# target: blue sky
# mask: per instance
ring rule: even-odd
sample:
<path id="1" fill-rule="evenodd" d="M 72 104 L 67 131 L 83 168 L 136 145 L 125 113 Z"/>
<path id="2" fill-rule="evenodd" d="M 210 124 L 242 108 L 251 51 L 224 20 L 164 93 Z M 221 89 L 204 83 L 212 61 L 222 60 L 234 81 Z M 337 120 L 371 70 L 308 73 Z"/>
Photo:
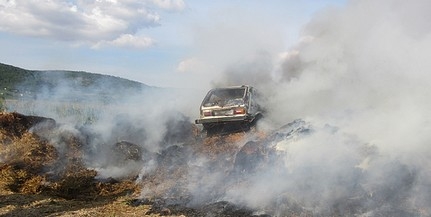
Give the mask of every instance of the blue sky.
<path id="1" fill-rule="evenodd" d="M 300 40 L 302 27 L 317 13 L 329 7 L 343 7 L 347 0 L 271 0 L 267 1 L 257 0 L 242 1 L 236 0 L 205 1 L 199 0 L 44 0 L 0 0 L 0 62 L 28 69 L 45 70 L 79 70 L 122 77 L 154 86 L 171 87 L 207 87 L 216 76 L 228 66 L 262 50 L 275 55 L 284 52 Z"/>

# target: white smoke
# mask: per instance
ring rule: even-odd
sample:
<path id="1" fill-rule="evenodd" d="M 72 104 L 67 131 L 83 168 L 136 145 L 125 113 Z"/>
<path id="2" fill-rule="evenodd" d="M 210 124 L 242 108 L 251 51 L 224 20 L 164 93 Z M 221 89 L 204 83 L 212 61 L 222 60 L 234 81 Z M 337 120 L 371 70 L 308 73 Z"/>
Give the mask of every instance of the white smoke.
<path id="1" fill-rule="evenodd" d="M 305 27 L 303 34 L 308 38 L 307 42 L 302 42 L 288 51 L 280 65 L 274 65 L 270 55 L 260 53 L 256 58 L 243 64 L 229 67 L 223 77 L 214 83 L 218 84 L 233 83 L 252 83 L 268 96 L 270 112 L 268 116 L 272 122 L 279 126 L 298 118 L 305 118 L 322 124 L 330 123 L 369 142 L 378 143 L 381 149 L 402 154 L 413 150 L 422 152 L 427 150 L 425 144 L 428 139 L 427 132 L 430 126 L 430 116 L 428 112 L 431 106 L 428 102 L 431 87 L 429 87 L 431 62 L 427 60 L 431 45 L 431 27 L 425 20 L 430 16 L 424 8 L 431 5 L 428 1 L 417 1 L 411 2 L 389 0 L 385 1 L 350 1 L 344 8 L 323 10 Z"/>
<path id="2" fill-rule="evenodd" d="M 427 10 L 431 5 L 430 1 L 410 1 L 390 0 L 380 1 L 365 0 L 361 1 L 349 1 L 345 7 L 336 9 L 332 8 L 320 11 L 304 29 L 303 33 L 306 40 L 293 47 L 282 56 L 281 65 L 270 59 L 276 55 L 260 53 L 258 57 L 241 65 L 230 66 L 216 84 L 250 83 L 258 87 L 267 97 L 268 112 L 264 122 L 272 124 L 274 129 L 300 117 L 312 123 L 317 131 L 311 136 L 289 146 L 285 152 L 286 173 L 276 173 L 270 169 L 266 173 L 250 178 L 252 184 L 230 191 L 227 198 L 246 202 L 255 207 L 276 198 L 284 192 L 305 205 L 316 208 L 329 207 L 346 197 L 355 195 L 349 183 L 359 184 L 369 193 L 388 188 L 401 188 L 400 192 L 406 191 L 405 201 L 415 201 L 408 205 L 413 209 L 423 209 L 428 214 L 431 208 L 425 203 L 429 198 L 429 191 L 425 189 L 431 182 L 429 170 L 426 165 L 430 164 L 430 130 L 431 126 L 430 103 L 431 62 L 427 60 L 431 53 L 431 26 L 427 21 L 430 15 Z M 378 156 L 369 157 L 369 153 L 360 151 L 368 148 L 375 149 Z M 327 124 L 338 127 L 336 133 L 323 130 Z M 358 171 L 362 173 L 363 180 L 355 180 Z M 395 204 L 386 198 L 382 204 Z"/>
<path id="3" fill-rule="evenodd" d="M 431 78 L 428 72 L 431 65 L 425 58 L 429 53 L 431 38 L 427 37 L 431 29 L 424 25 L 423 18 L 430 16 L 422 9 L 430 3 L 418 1 L 408 3 L 400 1 L 352 1 L 344 9 L 333 11 L 324 11 L 307 26 L 305 33 L 312 36 L 313 40 L 299 49 L 299 61 L 298 72 L 282 71 L 282 76 L 288 76 L 292 73 L 298 73 L 298 78 L 280 84 L 284 90 L 273 104 L 284 103 L 283 112 L 277 110 L 276 114 L 291 114 L 301 118 L 308 117 L 318 121 L 335 123 L 345 131 L 352 133 L 367 141 L 372 141 L 385 151 L 405 153 L 411 150 L 423 152 L 424 144 L 428 139 L 425 133 L 428 129 L 430 117 L 427 113 L 431 104 L 426 102 L 431 88 L 427 84 Z"/>
<path id="4" fill-rule="evenodd" d="M 35 96 L 8 101 L 8 109 L 24 114 L 41 116 L 53 118 L 57 124 L 56 128 L 49 132 L 38 133 L 49 140 L 61 154 L 67 154 L 68 137 L 75 137 L 81 147 L 84 160 L 88 167 L 98 172 L 98 178 L 123 178 L 132 174 L 147 173 L 157 166 L 151 155 L 157 153 L 171 144 L 165 144 L 167 140 L 173 144 L 183 142 L 176 138 L 169 138 L 188 130 L 191 135 L 192 130 L 181 126 L 182 123 L 189 123 L 189 127 L 198 113 L 202 93 L 190 90 L 167 89 L 144 86 L 142 90 L 135 88 L 122 86 L 121 81 L 117 84 L 113 83 L 113 79 L 107 79 L 101 76 L 89 75 L 73 79 L 62 72 L 44 72 L 45 80 L 55 79 L 55 85 L 45 85 L 40 92 L 31 92 Z M 142 159 L 125 160 L 129 148 L 134 151 L 139 148 Z M 117 150 L 120 142 L 127 142 L 130 146 L 123 150 Z M 82 79 L 91 79 L 91 85 L 85 87 L 81 86 Z M 183 135 L 187 139 L 188 134 Z"/>

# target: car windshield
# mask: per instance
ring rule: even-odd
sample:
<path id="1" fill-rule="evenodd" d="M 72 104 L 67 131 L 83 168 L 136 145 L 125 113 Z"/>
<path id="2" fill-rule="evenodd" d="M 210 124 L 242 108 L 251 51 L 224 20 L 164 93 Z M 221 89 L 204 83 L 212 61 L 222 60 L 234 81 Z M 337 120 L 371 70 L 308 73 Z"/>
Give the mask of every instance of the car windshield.
<path id="1" fill-rule="evenodd" d="M 244 103 L 245 88 L 228 88 L 224 89 L 218 88 L 220 89 L 215 89 L 210 92 L 210 93 L 206 98 L 203 104 L 205 106 L 230 106 L 239 105 Z"/>

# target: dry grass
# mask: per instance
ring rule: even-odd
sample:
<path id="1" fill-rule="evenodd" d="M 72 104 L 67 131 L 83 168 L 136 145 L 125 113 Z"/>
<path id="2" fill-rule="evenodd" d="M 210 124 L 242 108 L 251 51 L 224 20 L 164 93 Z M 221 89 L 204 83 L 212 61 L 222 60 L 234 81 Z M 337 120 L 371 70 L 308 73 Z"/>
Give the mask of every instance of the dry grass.
<path id="1" fill-rule="evenodd" d="M 47 141 L 30 132 L 29 129 L 37 122 L 38 118 L 25 116 L 15 113 L 0 113 L 0 158 L 0 216 L 143 216 L 148 211 L 148 207 L 142 206 L 136 207 L 128 206 L 126 200 L 130 199 L 140 193 L 141 187 L 131 180 L 122 180 L 105 183 L 95 180 L 96 171 L 88 169 L 83 165 L 80 152 L 81 144 L 73 135 L 66 136 L 63 140 L 67 147 L 67 153 L 60 156 L 54 146 Z"/>
<path id="2" fill-rule="evenodd" d="M 0 216 L 161 216 L 175 216 L 169 209 L 159 205 L 151 206 L 146 204 L 134 205 L 133 201 L 138 197 L 145 196 L 146 191 L 154 199 L 160 198 L 165 199 L 175 198 L 179 196 L 187 195 L 187 167 L 186 156 L 189 152 L 188 147 L 171 146 L 158 155 L 158 167 L 153 171 L 142 178 L 143 182 L 135 182 L 137 177 L 131 177 L 118 180 L 108 179 L 103 182 L 96 179 L 97 171 L 87 168 L 82 159 L 84 149 L 87 145 L 74 133 L 61 132 L 55 141 L 61 143 L 61 152 L 57 151 L 58 144 L 51 144 L 52 141 L 43 139 L 29 130 L 44 118 L 27 116 L 14 113 L 0 113 L 0 164 Z M 227 165 L 233 166 L 234 154 L 239 150 L 245 134 L 239 133 L 226 136 L 219 136 L 199 138 L 191 146 L 192 152 L 198 156 L 202 155 L 216 163 L 212 166 L 229 169 Z M 59 133 L 55 130 L 45 129 L 44 134 Z M 195 131 L 193 135 L 199 135 Z"/>
<path id="3" fill-rule="evenodd" d="M 242 142 L 245 138 L 245 134 L 243 133 L 237 133 L 226 136 L 213 136 L 204 138 L 203 143 L 202 141 L 203 146 L 196 147 L 197 151 L 201 153 L 206 155 L 211 158 L 215 158 L 221 154 L 229 154 L 229 153 L 233 154 L 237 152 L 241 147 Z"/>
<path id="4" fill-rule="evenodd" d="M 41 140 L 36 136 L 26 131 L 21 134 L 21 135 L 9 137 L 2 132 L 0 137 L 4 139 L 2 140 L 8 142 L 2 144 L 3 147 L 0 151 L 0 155 L 2 160 L 0 174 L 0 187 L 6 188 L 15 192 L 21 192 L 36 193 L 40 192 L 45 179 L 44 175 L 41 175 L 44 169 L 52 165 L 57 157 L 57 153 L 54 147 Z"/>

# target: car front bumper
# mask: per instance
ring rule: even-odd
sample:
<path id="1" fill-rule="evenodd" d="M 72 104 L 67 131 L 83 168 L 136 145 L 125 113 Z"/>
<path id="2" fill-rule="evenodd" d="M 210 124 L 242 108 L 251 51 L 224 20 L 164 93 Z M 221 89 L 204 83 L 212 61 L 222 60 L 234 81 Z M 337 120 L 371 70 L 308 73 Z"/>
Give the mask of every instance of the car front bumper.
<path id="1" fill-rule="evenodd" d="M 252 119 L 253 119 L 251 115 L 241 115 L 239 116 L 222 116 L 206 117 L 198 119 L 195 120 L 195 123 L 198 124 L 217 123 L 239 122 L 243 121 L 245 122 L 252 121 Z"/>

